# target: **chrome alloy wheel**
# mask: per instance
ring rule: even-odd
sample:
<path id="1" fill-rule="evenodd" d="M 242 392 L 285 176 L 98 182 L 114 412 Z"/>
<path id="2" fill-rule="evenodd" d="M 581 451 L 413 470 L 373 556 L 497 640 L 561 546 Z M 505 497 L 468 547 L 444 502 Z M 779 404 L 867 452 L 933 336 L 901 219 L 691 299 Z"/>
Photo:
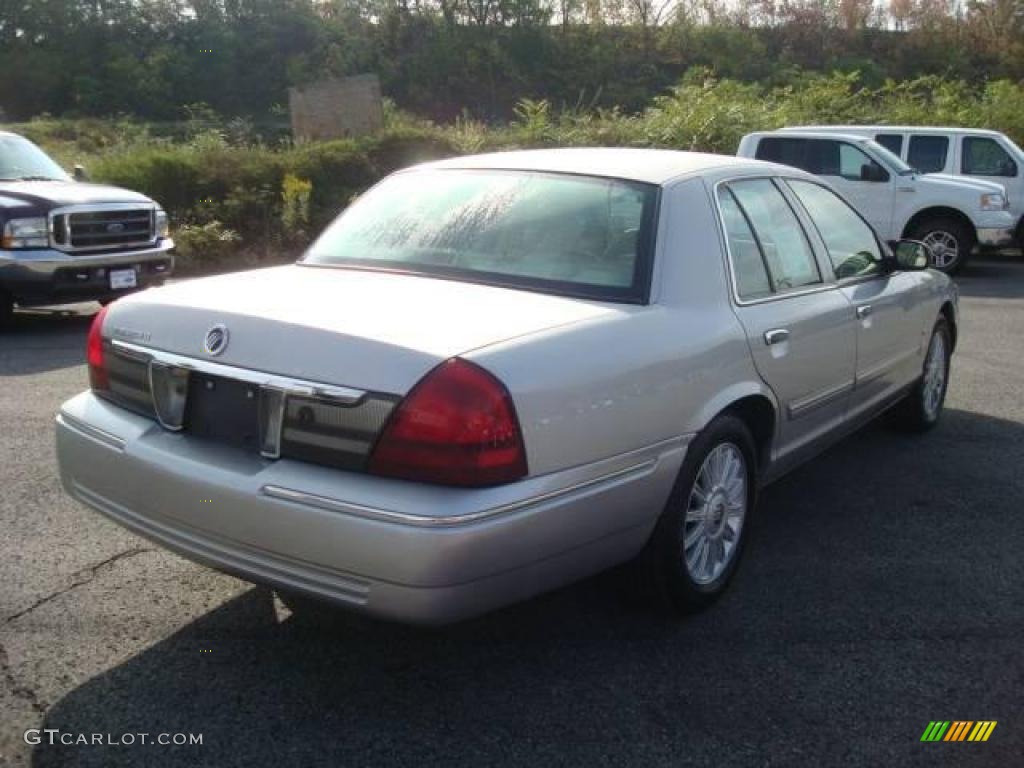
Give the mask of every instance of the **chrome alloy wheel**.
<path id="1" fill-rule="evenodd" d="M 933 266 L 938 269 L 944 270 L 956 263 L 959 257 L 960 244 L 956 237 L 947 231 L 935 230 L 927 234 L 923 239 L 923 243 L 930 248 L 933 258 Z"/>
<path id="2" fill-rule="evenodd" d="M 934 333 L 929 348 L 925 365 L 922 396 L 922 405 L 926 416 L 930 422 L 935 419 L 941 406 L 947 373 L 945 339 L 942 333 Z"/>
<path id="3" fill-rule="evenodd" d="M 748 490 L 748 468 L 743 452 L 733 443 L 724 442 L 718 445 L 706 457 L 696 477 L 688 499 L 683 529 L 683 545 L 686 568 L 693 581 L 699 584 L 709 584 L 720 576 L 735 556 L 747 510 Z"/>

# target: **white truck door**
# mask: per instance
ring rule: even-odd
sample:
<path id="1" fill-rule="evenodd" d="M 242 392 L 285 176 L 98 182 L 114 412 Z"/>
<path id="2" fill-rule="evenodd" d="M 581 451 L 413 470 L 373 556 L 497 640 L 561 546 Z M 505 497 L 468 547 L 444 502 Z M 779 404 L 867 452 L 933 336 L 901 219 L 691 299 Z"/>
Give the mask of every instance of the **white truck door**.
<path id="1" fill-rule="evenodd" d="M 990 136 L 968 135 L 961 136 L 960 166 L 956 171 L 963 175 L 1001 184 L 1006 190 L 1010 207 L 1015 219 L 1019 221 L 1024 213 L 1024 164 L 1012 144 Z"/>
<path id="2" fill-rule="evenodd" d="M 852 203 L 884 239 L 893 239 L 892 224 L 895 189 L 898 181 L 892 174 L 857 146 L 842 140 L 814 140 L 817 145 L 817 169 L 813 172 L 824 177 L 848 200 Z M 811 157 L 815 155 L 813 147 Z"/>

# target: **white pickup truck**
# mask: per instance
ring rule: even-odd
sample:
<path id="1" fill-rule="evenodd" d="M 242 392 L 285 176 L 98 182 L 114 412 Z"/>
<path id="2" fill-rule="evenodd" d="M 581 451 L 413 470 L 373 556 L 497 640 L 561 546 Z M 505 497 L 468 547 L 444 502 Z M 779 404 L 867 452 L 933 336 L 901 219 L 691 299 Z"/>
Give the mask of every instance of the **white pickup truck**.
<path id="1" fill-rule="evenodd" d="M 750 133 L 741 140 L 737 155 L 775 162 L 797 167 L 826 179 L 851 202 L 886 240 L 907 238 L 923 241 L 931 248 L 936 268 L 949 274 L 961 270 L 976 245 L 1002 247 L 1013 243 L 1015 224 L 1004 187 L 992 182 L 940 174 L 921 174 L 883 146 L 865 136 L 832 131 L 790 130 Z"/>

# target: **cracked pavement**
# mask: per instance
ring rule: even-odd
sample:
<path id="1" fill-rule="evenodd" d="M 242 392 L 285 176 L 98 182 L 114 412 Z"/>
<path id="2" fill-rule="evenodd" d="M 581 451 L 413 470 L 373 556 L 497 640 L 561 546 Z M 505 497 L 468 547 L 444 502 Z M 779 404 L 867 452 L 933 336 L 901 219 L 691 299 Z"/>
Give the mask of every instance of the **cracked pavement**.
<path id="1" fill-rule="evenodd" d="M 150 545 L 68 498 L 60 489 L 54 458 L 53 419 L 60 402 L 85 387 L 84 340 L 93 304 L 62 312 L 20 313 L 14 331 L 0 333 L 0 691 L 0 766 L 230 765 L 700 765 L 727 766 L 909 765 L 1018 766 L 1024 753 L 1024 507 L 1024 260 L 980 260 L 961 280 L 963 321 L 946 412 L 938 431 L 922 438 L 906 437 L 877 424 L 850 438 L 765 492 L 746 558 L 730 593 L 710 611 L 680 622 L 665 621 L 623 597 L 621 574 L 607 575 L 443 631 L 407 629 L 323 610 L 293 615 L 268 591 L 190 563 Z M 58 728 L 68 733 L 191 732 L 205 735 L 202 747 L 26 745 L 21 736 L 27 728 Z M 933 719 L 995 719 L 999 724 L 986 744 L 920 744 L 921 731 Z"/>

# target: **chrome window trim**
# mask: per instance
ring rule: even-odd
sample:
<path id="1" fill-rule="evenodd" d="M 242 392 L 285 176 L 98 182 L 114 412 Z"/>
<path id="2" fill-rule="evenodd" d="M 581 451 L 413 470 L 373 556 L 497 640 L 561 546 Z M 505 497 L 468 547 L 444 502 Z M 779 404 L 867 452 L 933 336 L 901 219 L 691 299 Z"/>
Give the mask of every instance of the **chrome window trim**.
<path id="1" fill-rule="evenodd" d="M 109 203 L 77 204 L 58 207 L 50 210 L 47 214 L 47 222 L 49 247 L 62 253 L 75 254 L 85 254 L 119 248 L 136 248 L 155 244 L 158 240 L 155 230 L 155 214 L 158 207 L 154 202 L 129 203 Z M 148 210 L 150 215 L 149 239 L 124 243 L 77 247 L 71 246 L 71 231 L 66 219 L 65 224 L 68 240 L 66 244 L 58 244 L 54 238 L 55 221 L 59 216 L 69 217 L 73 214 L 82 213 L 99 213 L 129 210 Z"/>

